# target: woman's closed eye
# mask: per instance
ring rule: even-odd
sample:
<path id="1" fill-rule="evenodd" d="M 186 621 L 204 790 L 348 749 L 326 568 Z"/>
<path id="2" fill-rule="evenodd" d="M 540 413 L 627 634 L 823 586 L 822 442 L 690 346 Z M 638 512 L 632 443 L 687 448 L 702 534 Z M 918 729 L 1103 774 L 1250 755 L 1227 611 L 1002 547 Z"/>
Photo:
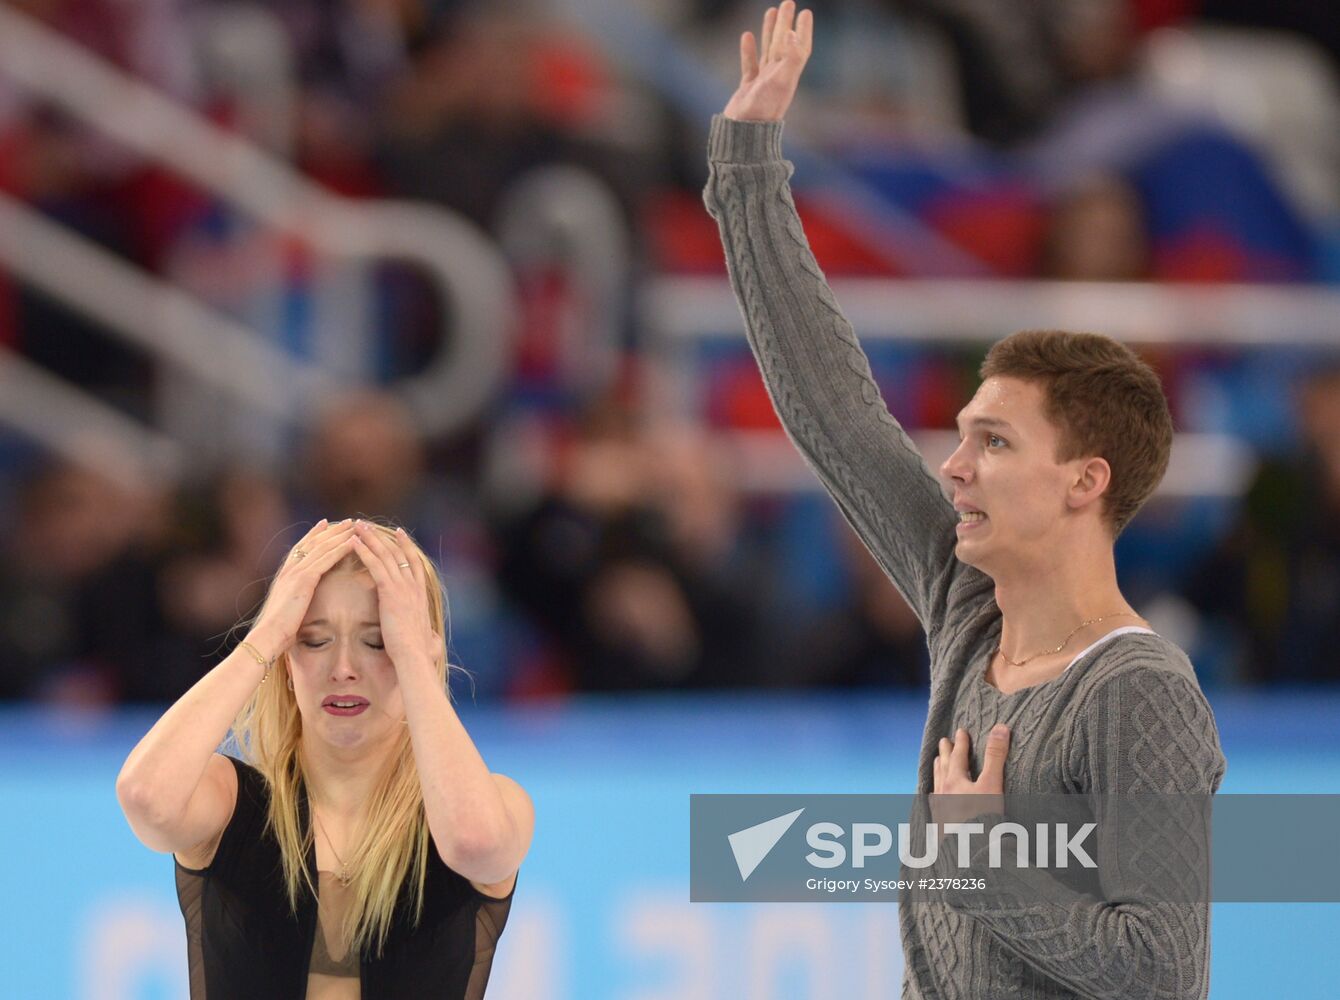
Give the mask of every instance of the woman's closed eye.
<path id="1" fill-rule="evenodd" d="M 330 640 L 304 640 L 301 644 L 305 647 L 311 649 L 319 649 L 329 644 Z M 366 640 L 365 645 L 375 650 L 382 650 L 385 648 L 383 643 Z"/>

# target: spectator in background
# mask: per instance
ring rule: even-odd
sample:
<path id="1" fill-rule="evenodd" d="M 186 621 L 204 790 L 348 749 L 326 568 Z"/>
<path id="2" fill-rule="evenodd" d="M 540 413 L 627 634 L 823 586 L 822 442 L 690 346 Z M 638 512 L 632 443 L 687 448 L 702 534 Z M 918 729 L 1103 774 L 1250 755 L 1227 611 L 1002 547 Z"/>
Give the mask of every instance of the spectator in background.
<path id="1" fill-rule="evenodd" d="M 561 162 L 586 167 L 624 194 L 636 183 L 632 169 L 612 144 L 597 138 L 610 84 L 600 54 L 584 37 L 530 12 L 519 16 L 480 7 L 457 17 L 417 50 L 409 67 L 387 90 L 386 111 L 378 125 L 378 165 L 392 194 L 442 203 L 489 229 L 510 184 L 533 168 Z"/>
<path id="2" fill-rule="evenodd" d="M 1091 178 L 1058 197 L 1052 206 L 1043 246 L 1042 276 L 1056 280 L 1101 281 L 1135 281 L 1148 279 L 1151 265 L 1149 241 L 1138 193 L 1120 177 L 1104 175 Z"/>
<path id="3" fill-rule="evenodd" d="M 453 598 L 448 612 L 452 661 L 472 672 L 487 662 L 499 670 L 494 676 L 476 675 L 475 691 L 498 694 L 507 686 L 506 655 L 496 634 L 502 626 L 499 590 L 493 579 L 495 558 L 484 512 L 473 482 L 431 469 L 427 445 L 409 410 L 395 396 L 382 390 L 369 388 L 350 392 L 331 401 L 313 425 L 304 446 L 300 474 L 292 481 L 298 519 L 309 522 L 324 514 L 332 518 L 378 515 L 406 527 L 436 562 Z"/>
<path id="4" fill-rule="evenodd" d="M 1065 86 L 1050 28 L 1055 19 L 1057 3 L 1045 2 L 1026 6 L 994 0 L 895 0 L 894 6 L 910 14 L 924 17 L 943 31 L 956 52 L 965 121 L 973 133 L 990 142 L 1007 145 L 1035 132 L 1051 113 Z"/>
<path id="5" fill-rule="evenodd" d="M 529 509 L 499 526 L 500 576 L 506 594 L 547 634 L 557 653 L 554 669 L 566 674 L 568 684 L 583 691 L 743 686 L 756 681 L 762 606 L 759 577 L 749 574 L 738 525 L 738 500 L 721 456 L 706 437 L 678 428 L 640 429 L 628 408 L 607 402 L 592 409 L 557 464 L 552 483 Z"/>
<path id="6" fill-rule="evenodd" d="M 1151 80 L 1141 60 L 1144 30 L 1161 19 L 1125 0 L 1047 0 L 1027 5 L 997 3 L 992 0 L 907 0 L 907 9 L 926 15 L 956 43 L 968 125 L 979 137 L 1010 150 L 1009 161 L 1050 200 L 1066 196 L 1095 175 L 1120 176 L 1137 192 L 1148 238 L 1151 280 L 1202 281 L 1281 281 L 1310 279 L 1320 268 L 1317 238 L 1280 186 L 1262 156 L 1206 109 L 1171 101 Z"/>
<path id="7" fill-rule="evenodd" d="M 421 495 L 425 470 L 425 445 L 408 411 L 393 395 L 371 389 L 354 391 L 331 401 L 312 427 L 305 448 L 302 476 L 298 485 L 302 507 L 350 517 L 378 512 L 396 523 L 414 527 L 416 536 L 426 515 L 426 498 Z"/>
<path id="8" fill-rule="evenodd" d="M 1299 459 L 1266 461 L 1246 495 L 1241 516 L 1218 547 L 1190 574 L 1184 594 L 1210 627 L 1231 633 L 1240 658 L 1237 672 L 1242 680 L 1254 682 L 1297 682 L 1340 681 L 1340 435 L 1340 365 L 1308 378 L 1298 395 L 1303 452 Z"/>
<path id="9" fill-rule="evenodd" d="M 140 659 L 143 637 L 155 627 L 155 554 L 160 517 L 157 498 L 147 492 L 138 495 L 93 470 L 63 461 L 55 461 L 36 470 L 19 488 L 16 521 L 6 536 L 7 548 L 0 563 L 0 698 L 28 697 L 65 703 L 97 704 L 110 702 L 136 692 L 125 665 Z"/>
<path id="10" fill-rule="evenodd" d="M 285 29 L 291 44 L 299 84 L 294 119 L 295 158 L 301 170 L 336 190 L 353 195 L 378 194 L 385 188 L 374 166 L 374 147 L 380 109 L 398 80 L 409 72 L 414 55 L 445 31 L 452 13 L 465 4 L 448 0 L 347 0 L 333 3 L 322 0 L 273 0 L 267 5 Z"/>
<path id="11" fill-rule="evenodd" d="M 159 571 L 154 601 L 160 626 L 141 638 L 148 654 L 138 658 L 125 694 L 129 701 L 175 701 L 216 662 L 235 623 L 260 604 L 267 578 L 272 576 L 293 538 L 293 520 L 289 505 L 278 483 L 266 474 L 249 469 L 229 469 L 196 488 L 179 493 L 170 544 Z"/>
<path id="12" fill-rule="evenodd" d="M 1055 52 L 1065 84 L 1044 119 L 1017 144 L 1017 161 L 1046 192 L 1069 192 L 1096 174 L 1123 178 L 1136 196 L 1149 243 L 1149 279 L 1182 281 L 1275 281 L 1309 279 L 1318 269 L 1316 238 L 1256 150 L 1205 112 L 1172 103 L 1145 80 L 1138 58 L 1140 41 L 1132 9 L 1121 0 L 1056 0 L 1048 6 L 1058 15 L 1053 30 Z M 1117 206 L 1112 191 L 1107 192 L 1108 204 Z"/>
<path id="13" fill-rule="evenodd" d="M 483 533 L 482 518 L 473 491 L 449 475 L 435 473 L 429 468 L 427 444 L 408 408 L 393 394 L 373 387 L 350 391 L 329 401 L 311 428 L 302 449 L 301 471 L 292 484 L 300 517 L 312 520 L 319 510 L 354 517 L 377 512 L 412 531 L 432 554 L 440 556 L 444 541 L 469 535 L 477 539 Z"/>
<path id="14" fill-rule="evenodd" d="M 630 551 L 625 559 L 616 558 L 599 572 L 588 596 L 588 612 L 597 629 L 597 649 L 588 675 L 597 687 L 620 687 L 629 657 L 648 675 L 649 687 L 739 687 L 757 683 L 764 638 L 761 626 L 768 599 L 768 579 L 743 528 L 738 492 L 727 448 L 700 429 L 668 423 L 642 427 L 634 442 L 639 452 L 641 527 L 646 533 L 642 557 Z"/>
<path id="15" fill-rule="evenodd" d="M 780 660 L 780 670 L 767 676 L 764 683 L 808 687 L 882 687 L 915 688 L 929 683 L 929 657 L 925 635 L 913 611 L 851 529 L 843 523 L 841 551 L 851 580 L 851 596 L 838 608 L 801 628 Z"/>
<path id="16" fill-rule="evenodd" d="M 1109 89 L 1124 89 L 1134 82 L 1138 52 L 1145 31 L 1187 11 L 1175 9 L 1180 0 L 1163 0 L 1162 18 L 1152 16 L 1128 0 L 1040 0 L 1030 3 L 1001 3 L 994 0 L 893 0 L 893 6 L 933 23 L 946 35 L 956 52 L 966 122 L 973 133 L 996 146 L 1017 147 L 1044 135 L 1072 111 L 1076 100 L 1087 101 Z M 1163 114 L 1146 124 L 1158 129 L 1168 123 Z"/>

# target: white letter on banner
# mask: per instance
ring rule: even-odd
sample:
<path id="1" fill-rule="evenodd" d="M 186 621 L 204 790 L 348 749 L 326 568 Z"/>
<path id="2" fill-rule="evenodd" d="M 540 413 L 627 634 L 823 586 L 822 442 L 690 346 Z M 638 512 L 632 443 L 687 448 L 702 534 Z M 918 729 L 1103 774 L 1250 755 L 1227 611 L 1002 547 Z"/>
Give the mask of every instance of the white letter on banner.
<path id="1" fill-rule="evenodd" d="M 877 823 L 853 823 L 852 828 L 853 843 L 852 856 L 852 867 L 863 868 L 866 858 L 880 856 L 886 854 L 892 845 L 892 833 L 886 825 Z M 867 840 L 867 834 L 876 834 L 876 840 L 873 844 Z"/>
<path id="2" fill-rule="evenodd" d="M 913 857 L 911 853 L 910 836 L 910 825 L 905 823 L 899 823 L 899 857 L 902 864 L 912 868 L 926 868 L 935 864 L 938 856 L 938 845 L 937 828 L 935 824 L 926 824 L 927 844 L 926 853 L 919 858 Z"/>
<path id="3" fill-rule="evenodd" d="M 1001 868 L 1001 837 L 1006 834 L 1013 834 L 1016 838 L 1016 866 L 1020 868 L 1029 868 L 1028 848 L 1029 844 L 1029 835 L 1027 829 L 1020 824 L 1012 822 L 1003 822 L 993 827 L 989 835 L 988 864 L 991 869 Z M 1041 825 L 1039 829 L 1046 829 Z"/>
<path id="4" fill-rule="evenodd" d="M 948 823 L 943 825 L 943 832 L 947 836 L 952 834 L 958 836 L 958 847 L 957 864 L 960 869 L 967 869 L 970 864 L 970 834 L 984 832 L 984 825 L 980 823 Z"/>
<path id="5" fill-rule="evenodd" d="M 843 828 L 836 824 L 827 822 L 813 824 L 807 831 L 807 843 L 816 850 L 807 855 L 806 859 L 812 866 L 822 868 L 833 868 L 844 864 L 846 857 L 846 847 L 835 839 L 829 840 L 824 839 L 824 835 L 837 839 L 843 835 Z M 814 853 L 826 851 L 827 857 Z"/>
<path id="6" fill-rule="evenodd" d="M 1068 856 L 1073 854 L 1082 866 L 1089 868 L 1097 868 L 1096 864 L 1080 845 L 1083 840 L 1096 828 L 1096 823 L 1090 822 L 1082 825 L 1073 837 L 1067 837 L 1068 825 L 1064 823 L 1058 824 L 1057 853 L 1057 867 L 1065 869 L 1068 865 Z"/>

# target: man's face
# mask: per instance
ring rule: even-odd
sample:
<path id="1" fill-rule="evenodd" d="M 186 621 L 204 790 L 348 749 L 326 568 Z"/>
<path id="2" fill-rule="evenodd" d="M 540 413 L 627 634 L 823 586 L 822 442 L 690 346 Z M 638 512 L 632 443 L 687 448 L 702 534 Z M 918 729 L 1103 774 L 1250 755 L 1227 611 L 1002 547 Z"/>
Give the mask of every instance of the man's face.
<path id="1" fill-rule="evenodd" d="M 1080 462 L 1056 463 L 1060 433 L 1044 415 L 1044 390 L 1034 383 L 1002 376 L 987 379 L 957 418 L 961 443 L 940 468 L 957 511 L 979 512 L 959 515 L 956 551 L 957 558 L 989 574 L 1048 561 L 1047 553 L 1064 540 L 1061 533 L 1067 513 L 1066 496 Z"/>

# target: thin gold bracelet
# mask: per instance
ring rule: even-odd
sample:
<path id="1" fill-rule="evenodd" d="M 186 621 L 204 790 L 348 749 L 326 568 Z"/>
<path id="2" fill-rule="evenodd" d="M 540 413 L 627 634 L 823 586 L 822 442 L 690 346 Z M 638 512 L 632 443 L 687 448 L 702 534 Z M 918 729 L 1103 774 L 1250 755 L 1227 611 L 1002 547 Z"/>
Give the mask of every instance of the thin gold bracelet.
<path id="1" fill-rule="evenodd" d="M 238 643 L 239 647 L 245 648 L 250 654 L 264 669 L 265 673 L 260 683 L 263 684 L 269 679 L 271 669 L 273 665 L 273 661 L 267 662 L 255 648 L 248 642 L 244 640 Z"/>

